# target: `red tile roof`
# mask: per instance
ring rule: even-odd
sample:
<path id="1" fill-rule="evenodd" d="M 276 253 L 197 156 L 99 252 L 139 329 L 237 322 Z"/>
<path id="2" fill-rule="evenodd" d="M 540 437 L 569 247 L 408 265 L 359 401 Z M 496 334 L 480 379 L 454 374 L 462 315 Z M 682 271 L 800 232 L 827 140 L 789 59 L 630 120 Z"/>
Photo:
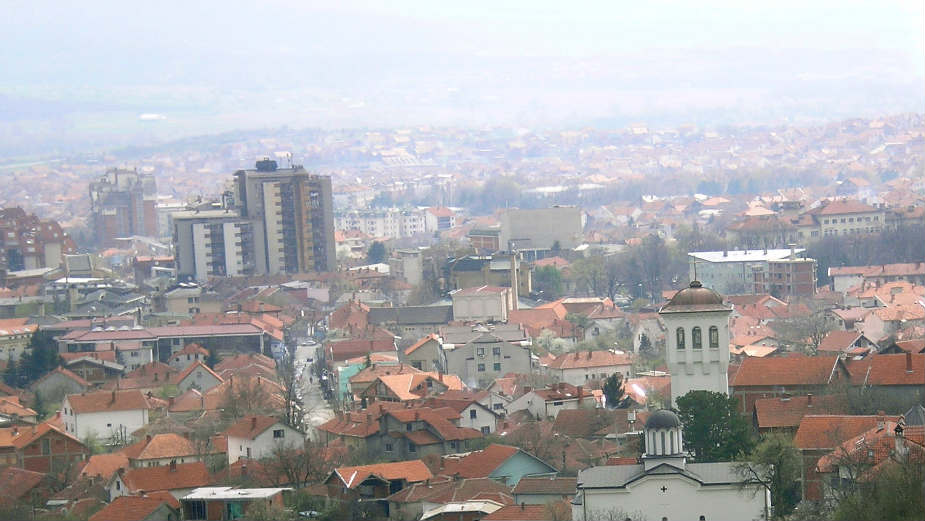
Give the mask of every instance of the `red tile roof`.
<path id="1" fill-rule="evenodd" d="M 37 487 L 42 483 L 46 476 L 45 474 L 10 466 L 5 468 L 0 469 L 0 503 L 4 499 L 9 499 L 16 500 L 23 499 L 31 491 Z"/>
<path id="2" fill-rule="evenodd" d="M 823 449 L 828 450 L 833 449 L 846 440 L 855 436 L 876 426 L 878 422 L 883 421 L 884 417 L 876 415 L 861 416 L 851 415 L 806 415 L 802 419 L 794 439 L 794 445 L 801 450 Z M 886 420 L 897 421 L 897 416 L 886 416 Z"/>
<path id="3" fill-rule="evenodd" d="M 432 340 L 439 341 L 439 337 L 435 334 L 432 333 L 420 339 L 416 342 L 404 350 L 404 354 L 408 355 L 412 353 L 419 348 L 424 345 L 428 342 Z"/>
<path id="4" fill-rule="evenodd" d="M 920 386 L 925 385 L 925 354 L 907 353 L 897 354 L 880 354 L 869 356 L 861 360 L 852 362 L 849 366 L 852 382 L 856 385 L 881 386 L 909 385 Z"/>
<path id="5" fill-rule="evenodd" d="M 201 462 L 127 469 L 121 472 L 122 479 L 129 491 L 134 492 L 151 492 L 163 490 L 171 490 L 202 487 L 209 485 L 211 479 L 205 464 Z"/>
<path id="6" fill-rule="evenodd" d="M 492 444 L 482 450 L 474 451 L 459 456 L 453 455 L 442 457 L 442 467 L 439 473 L 448 476 L 458 475 L 464 478 L 474 478 L 487 477 L 511 457 L 520 450 L 516 447 L 496 444 Z"/>
<path id="7" fill-rule="evenodd" d="M 817 471 L 825 473 L 835 471 L 841 462 L 847 459 L 853 462 L 862 462 L 866 465 L 877 465 L 895 455 L 896 441 L 904 442 L 905 447 L 910 451 L 907 456 L 912 462 L 925 463 L 925 451 L 922 429 L 907 428 L 902 439 L 897 440 L 894 429 L 898 426 L 896 421 L 887 421 L 844 441 L 835 451 L 820 458 L 817 464 Z"/>
<path id="8" fill-rule="evenodd" d="M 830 201 L 823 201 L 821 205 L 805 213 L 812 215 L 835 215 L 859 213 L 877 212 L 876 208 L 857 200 L 851 199 L 838 199 Z"/>
<path id="9" fill-rule="evenodd" d="M 386 480 L 404 480 L 410 483 L 426 481 L 434 476 L 422 460 L 411 460 L 398 462 L 348 467 L 341 467 L 334 470 L 334 474 L 349 488 L 355 488 L 371 475 L 377 476 Z"/>
<path id="10" fill-rule="evenodd" d="M 503 504 L 512 504 L 513 500 L 509 487 L 489 478 L 479 478 L 455 480 L 449 477 L 439 476 L 430 480 L 427 484 L 421 483 L 414 484 L 395 493 L 388 498 L 389 502 L 404 503 L 412 503 L 425 501 L 436 504 L 443 504 L 455 501 L 466 501 L 476 499 L 492 499 Z"/>
<path id="11" fill-rule="evenodd" d="M 241 419 L 224 431 L 224 434 L 228 437 L 244 438 L 252 440 L 271 427 L 279 423 L 278 419 L 266 416 L 248 416 Z"/>
<path id="12" fill-rule="evenodd" d="M 600 350 L 595 351 L 565 353 L 561 354 L 549 364 L 549 368 L 565 370 L 566 369 L 608 367 L 632 365 L 632 356 L 622 352 L 619 353 L 611 351 Z"/>
<path id="13" fill-rule="evenodd" d="M 254 353 L 249 353 L 245 354 L 240 354 L 230 357 L 222 359 L 214 368 L 215 372 L 220 373 L 226 370 L 233 369 L 240 369 L 256 363 L 275 371 L 276 365 L 273 359 L 262 354 Z"/>
<path id="14" fill-rule="evenodd" d="M 549 513 L 546 505 L 508 505 L 482 518 L 482 521 L 541 521 L 549 519 Z"/>
<path id="15" fill-rule="evenodd" d="M 833 395 L 812 396 L 801 396 L 764 398 L 756 400 L 754 405 L 757 418 L 758 428 L 762 429 L 775 428 L 796 428 L 806 414 L 835 414 L 843 412 L 842 396 Z"/>
<path id="16" fill-rule="evenodd" d="M 843 352 L 849 350 L 862 335 L 859 331 L 831 331 L 821 341 L 818 348 L 819 351 L 834 352 Z"/>
<path id="17" fill-rule="evenodd" d="M 98 477 L 108 481 L 119 468 L 129 468 L 128 456 L 121 452 L 107 454 L 98 454 L 90 456 L 87 463 L 81 471 L 81 476 Z"/>
<path id="18" fill-rule="evenodd" d="M 165 503 L 170 503 L 163 498 L 158 497 L 120 496 L 95 514 L 89 517 L 89 521 L 142 521 L 146 519 Z"/>
<path id="19" fill-rule="evenodd" d="M 143 393 L 139 390 L 117 391 L 113 390 L 67 395 L 67 399 L 72 409 L 77 413 L 93 413 L 107 411 L 118 411 L 129 410 L 152 409 L 151 405 Z"/>
<path id="20" fill-rule="evenodd" d="M 746 357 L 743 361 L 735 376 L 731 386 L 737 388 L 756 386 L 785 386 L 808 385 L 823 385 L 829 382 L 839 361 L 837 356 L 818 356 L 814 357 L 800 356 L 791 356 L 787 357 Z"/>
<path id="21" fill-rule="evenodd" d="M 60 374 L 72 380 L 84 388 L 88 388 L 92 386 L 92 384 L 74 372 L 66 368 L 59 366 L 39 379 L 36 383 L 41 382 L 48 378 L 54 374 Z"/>
<path id="22" fill-rule="evenodd" d="M 192 442 L 186 437 L 173 433 L 165 433 L 163 434 L 157 434 L 122 449 L 122 453 L 131 459 L 140 460 L 170 458 L 177 458 L 196 455 L 197 451 Z"/>

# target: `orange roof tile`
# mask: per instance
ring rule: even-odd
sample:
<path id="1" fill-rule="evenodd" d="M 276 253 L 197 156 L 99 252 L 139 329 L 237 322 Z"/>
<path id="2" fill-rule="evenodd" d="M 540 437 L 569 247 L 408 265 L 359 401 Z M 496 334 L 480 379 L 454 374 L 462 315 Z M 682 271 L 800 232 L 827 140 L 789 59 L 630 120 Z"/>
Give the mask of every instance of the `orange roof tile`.
<path id="1" fill-rule="evenodd" d="M 173 433 L 165 433 L 163 434 L 157 434 L 122 449 L 122 453 L 130 459 L 140 460 L 170 458 L 178 458 L 198 454 L 192 442 L 186 437 Z"/>
<path id="2" fill-rule="evenodd" d="M 0 469 L 0 500 L 7 499 L 17 500 L 22 499 L 32 490 L 39 486 L 45 478 L 45 474 L 31 471 L 15 467 L 10 466 Z"/>
<path id="3" fill-rule="evenodd" d="M 244 438 L 252 440 L 271 427 L 281 422 L 275 418 L 264 416 L 249 416 L 241 419 L 224 431 L 224 434 L 228 437 Z"/>
<path id="4" fill-rule="evenodd" d="M 341 467 L 334 470 L 334 474 L 349 488 L 355 488 L 370 476 L 374 475 L 386 480 L 404 480 L 410 483 L 426 481 L 434 476 L 422 460 L 411 460 L 398 462 L 348 467 Z"/>
<path id="5" fill-rule="evenodd" d="M 814 357 L 800 356 L 788 357 L 748 357 L 744 359 L 734 378 L 731 386 L 739 388 L 752 386 L 803 385 L 822 385 L 829 382 L 836 368 L 836 364 L 840 363 L 837 356 L 818 356 Z"/>
<path id="6" fill-rule="evenodd" d="M 161 497 L 120 496 L 93 515 L 89 517 L 89 521 L 142 521 L 146 519 L 164 504 L 170 502 Z"/>
<path id="7" fill-rule="evenodd" d="M 115 453 L 91 455 L 87 462 L 80 473 L 81 476 L 94 477 L 100 477 L 104 480 L 108 481 L 119 468 L 129 468 L 128 456 L 121 452 L 115 452 Z"/>
<path id="8" fill-rule="evenodd" d="M 599 350 L 597 351 L 563 353 L 550 363 L 549 367 L 555 369 L 571 369 L 622 366 L 632 364 L 632 357 L 626 353 L 610 351 Z"/>
<path id="9" fill-rule="evenodd" d="M 420 339 L 416 342 L 404 350 L 404 354 L 408 355 L 412 353 L 420 347 L 432 340 L 439 341 L 439 337 L 435 334 L 432 333 Z"/>
<path id="10" fill-rule="evenodd" d="M 835 448 L 844 441 L 876 426 L 884 417 L 873 415 L 862 416 L 854 415 L 806 415 L 801 420 L 794 439 L 794 445 L 801 450 L 823 449 L 827 450 Z M 887 416 L 887 420 L 897 421 L 897 416 Z"/>
<path id="11" fill-rule="evenodd" d="M 849 365 L 852 383 L 857 385 L 880 386 L 908 385 L 919 386 L 925 385 L 925 354 L 908 353 L 896 354 L 879 354 L 867 357 L 862 360 L 854 361 Z"/>
<path id="12" fill-rule="evenodd" d="M 754 405 L 759 429 L 774 428 L 796 428 L 804 416 L 809 413 L 816 414 L 833 414 L 842 412 L 841 396 L 831 395 L 823 395 L 821 396 L 801 396 L 764 398 L 756 400 Z"/>
<path id="13" fill-rule="evenodd" d="M 80 394 L 71 394 L 66 397 L 72 409 L 78 413 L 92 413 L 106 411 L 118 411 L 129 410 L 152 409 L 151 405 L 143 393 L 138 390 L 114 391 L 103 391 Z"/>
<path id="14" fill-rule="evenodd" d="M 481 518 L 484 521 L 540 521 L 549 519 L 549 514 L 547 505 L 507 505 L 486 516 Z"/>
<path id="15" fill-rule="evenodd" d="M 457 475 L 464 478 L 474 478 L 487 477 L 518 451 L 517 447 L 496 444 L 492 444 L 484 449 L 467 453 L 463 455 L 449 455 L 442 458 L 440 474 L 452 476 Z"/>
<path id="16" fill-rule="evenodd" d="M 164 490 L 172 490 L 207 486 L 211 481 L 209 473 L 204 463 L 200 462 L 127 469 L 121 472 L 122 479 L 129 491 L 136 492 L 140 491 L 149 492 Z"/>

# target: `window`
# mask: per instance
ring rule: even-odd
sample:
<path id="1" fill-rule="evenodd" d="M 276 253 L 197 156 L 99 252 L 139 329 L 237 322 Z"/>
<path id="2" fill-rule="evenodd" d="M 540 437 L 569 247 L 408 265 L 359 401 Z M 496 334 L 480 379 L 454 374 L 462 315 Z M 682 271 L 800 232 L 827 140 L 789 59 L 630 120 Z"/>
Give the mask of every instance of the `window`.
<path id="1" fill-rule="evenodd" d="M 490 434 L 490 427 L 488 426 L 482 426 L 481 429 L 480 429 L 483 435 L 487 435 Z"/>
<path id="2" fill-rule="evenodd" d="M 685 334 L 683 328 L 679 327 L 676 331 L 677 349 L 685 349 Z"/>
<path id="3" fill-rule="evenodd" d="M 46 438 L 41 440 L 41 450 L 43 455 L 49 455 L 51 452 L 50 440 Z"/>
<path id="4" fill-rule="evenodd" d="M 493 370 L 496 371 L 501 371 L 501 363 L 494 363 L 493 366 Z"/>
<path id="5" fill-rule="evenodd" d="M 484 357 L 486 352 L 484 347 L 478 347 L 477 350 L 477 355 L 480 357 Z"/>
<path id="6" fill-rule="evenodd" d="M 422 370 L 422 361 L 418 361 L 420 360 L 416 361 L 412 361 L 411 363 L 412 367 L 413 367 L 416 369 Z"/>
<path id="7" fill-rule="evenodd" d="M 702 335 L 700 327 L 694 327 L 692 330 L 692 349 L 702 349 Z"/>
<path id="8" fill-rule="evenodd" d="M 473 409 L 469 412 L 470 419 L 476 419 L 477 417 L 477 410 Z"/>
<path id="9" fill-rule="evenodd" d="M 500 410 L 503 408 L 503 404 L 501 403 L 496 403 L 492 404 L 492 409 L 496 410 Z"/>
<path id="10" fill-rule="evenodd" d="M 501 352 L 501 347 L 493 347 L 492 350 L 493 355 L 498 356 L 500 356 Z"/>
<path id="11" fill-rule="evenodd" d="M 121 483 L 118 479 L 115 483 L 116 489 L 117 490 L 121 490 Z"/>
<path id="12" fill-rule="evenodd" d="M 273 431 L 273 438 L 275 439 L 279 439 L 284 438 L 285 434 L 283 429 L 277 429 Z"/>
<path id="13" fill-rule="evenodd" d="M 251 449 L 252 448 L 248 447 L 246 449 L 246 457 L 249 459 L 251 459 Z"/>
<path id="14" fill-rule="evenodd" d="M 391 452 L 393 451 L 393 447 L 392 443 L 386 443 L 385 446 L 385 452 Z"/>
<path id="15" fill-rule="evenodd" d="M 408 423 L 405 425 L 407 433 L 408 432 L 411 432 L 413 427 L 413 425 L 412 423 Z"/>
<path id="16" fill-rule="evenodd" d="M 709 330 L 709 348 L 719 348 L 719 334 L 717 326 L 711 326 Z"/>
<path id="17" fill-rule="evenodd" d="M 553 406 L 560 406 L 564 403 L 561 401 L 554 401 L 553 404 Z"/>
<path id="18" fill-rule="evenodd" d="M 408 447 L 408 452 L 411 453 L 416 453 L 416 447 L 413 443 L 409 442 Z"/>
<path id="19" fill-rule="evenodd" d="M 480 372 L 484 372 L 485 370 L 485 364 L 481 363 L 479 363 L 477 367 L 477 370 Z"/>

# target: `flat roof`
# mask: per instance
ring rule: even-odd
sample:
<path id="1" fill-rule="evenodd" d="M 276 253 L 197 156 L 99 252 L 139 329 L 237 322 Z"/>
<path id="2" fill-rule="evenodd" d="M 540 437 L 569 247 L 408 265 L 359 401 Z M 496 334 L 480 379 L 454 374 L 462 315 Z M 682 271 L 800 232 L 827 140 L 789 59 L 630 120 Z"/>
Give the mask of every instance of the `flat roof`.
<path id="1" fill-rule="evenodd" d="M 764 250 L 760 249 L 750 250 L 732 250 L 726 251 L 692 252 L 688 253 L 689 257 L 713 263 L 730 262 L 750 262 L 776 260 L 781 260 L 785 259 L 791 255 L 791 248 L 789 249 L 772 249 Z M 792 252 L 795 254 L 800 254 L 806 251 L 805 248 L 795 248 Z"/>
<path id="2" fill-rule="evenodd" d="M 184 500 L 226 500 L 259 499 L 272 497 L 283 491 L 292 490 L 291 488 L 244 488 L 222 487 L 201 487 L 194 490 L 182 498 Z"/>

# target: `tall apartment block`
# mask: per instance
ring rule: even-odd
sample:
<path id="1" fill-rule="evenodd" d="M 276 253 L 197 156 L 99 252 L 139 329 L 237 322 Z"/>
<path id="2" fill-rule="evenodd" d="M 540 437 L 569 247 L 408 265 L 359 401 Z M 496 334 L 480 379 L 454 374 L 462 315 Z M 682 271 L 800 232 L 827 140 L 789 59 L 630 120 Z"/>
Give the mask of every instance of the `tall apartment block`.
<path id="1" fill-rule="evenodd" d="M 66 235 L 59 224 L 53 220 L 43 220 L 33 214 L 28 214 L 20 207 L 0 209 L 0 270 L 5 271 L 28 270 L 47 267 L 54 268 L 60 266 L 64 254 L 74 253 L 75 245 L 72 239 Z"/>
<path id="2" fill-rule="evenodd" d="M 191 210 L 172 213 L 174 253 L 176 261 L 178 278 L 182 279 L 189 278 L 204 282 L 211 276 L 244 276 L 254 274 L 254 227 L 252 222 L 239 216 L 237 212 L 229 209 L 216 209 L 212 210 Z"/>
<path id="3" fill-rule="evenodd" d="M 101 247 L 110 247 L 115 245 L 115 239 L 136 235 L 152 237 L 158 237 L 158 222 L 156 204 L 157 193 L 154 175 L 140 173 L 136 170 L 110 169 L 98 181 L 90 183 L 89 191 L 91 203 L 91 214 L 97 242 Z"/>
<path id="4" fill-rule="evenodd" d="M 333 201 L 330 177 L 313 175 L 300 166 L 280 170 L 274 160 L 265 159 L 256 162 L 256 169 L 240 170 L 234 174 L 235 205 L 242 217 L 253 222 L 255 274 L 265 274 L 336 270 L 334 235 Z"/>

